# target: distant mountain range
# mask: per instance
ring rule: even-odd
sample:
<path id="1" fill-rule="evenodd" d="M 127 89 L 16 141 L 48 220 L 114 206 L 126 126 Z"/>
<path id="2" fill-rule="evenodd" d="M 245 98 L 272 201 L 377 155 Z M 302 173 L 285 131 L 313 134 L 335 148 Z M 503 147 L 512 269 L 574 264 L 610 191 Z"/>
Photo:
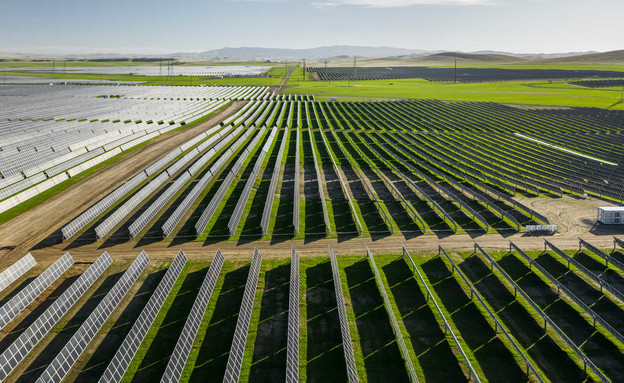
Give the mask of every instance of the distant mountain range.
<path id="1" fill-rule="evenodd" d="M 396 58 L 412 58 L 447 52 L 443 50 L 432 51 L 417 49 L 409 49 L 389 47 L 378 47 L 338 45 L 334 46 L 320 47 L 308 49 L 293 49 L 246 47 L 233 48 L 229 47 L 196 53 L 177 53 L 169 55 L 169 57 L 180 58 L 223 61 L 259 61 L 270 60 L 274 61 L 310 59 L 319 60 L 340 57 L 381 58 L 391 57 Z M 522 54 L 498 51 L 476 51 L 467 54 L 510 56 L 529 60 L 567 57 L 588 54 L 598 52 L 590 52 L 544 53 L 536 53 Z"/>
<path id="2" fill-rule="evenodd" d="M 8 61 L 13 60 L 86 60 L 90 59 L 107 60 L 117 59 L 122 60 L 136 60 L 140 58 L 172 58 L 182 61 L 230 61 L 234 62 L 257 61 L 299 61 L 305 57 L 312 65 L 317 65 L 327 60 L 331 65 L 338 64 L 346 65 L 355 58 L 364 65 L 399 65 L 446 65 L 455 61 L 466 63 L 544 63 L 555 64 L 559 63 L 624 64 L 624 50 L 605 52 L 526 53 L 517 53 L 501 51 L 451 52 L 442 50 L 434 51 L 389 47 L 385 46 L 379 47 L 338 45 L 305 49 L 297 49 L 246 47 L 233 48 L 229 47 L 201 52 L 183 52 L 164 55 L 136 55 L 104 54 L 66 55 L 0 54 L 0 60 Z"/>

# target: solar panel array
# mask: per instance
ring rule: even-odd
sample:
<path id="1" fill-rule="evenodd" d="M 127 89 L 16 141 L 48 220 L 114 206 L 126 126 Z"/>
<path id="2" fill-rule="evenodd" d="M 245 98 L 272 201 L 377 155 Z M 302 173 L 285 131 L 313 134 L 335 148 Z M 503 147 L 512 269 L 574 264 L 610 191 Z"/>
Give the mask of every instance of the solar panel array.
<path id="1" fill-rule="evenodd" d="M 474 82 L 532 80 L 559 79 L 604 78 L 619 78 L 624 77 L 624 72 L 620 71 L 585 70 L 547 69 L 518 69 L 496 68 L 449 68 L 421 66 L 397 66 L 389 67 L 307 67 L 308 72 L 316 72 L 322 81 L 341 80 L 368 80 L 422 78 L 431 81 L 447 81 Z"/>
<path id="2" fill-rule="evenodd" d="M 112 263 L 112 259 L 106 251 L 62 294 L 62 295 L 53 302 L 51 306 L 32 323 L 0 356 L 0 381 L 4 381 L 8 376 L 34 348 L 43 338 L 81 297 Z"/>
<path id="3" fill-rule="evenodd" d="M 250 270 L 248 276 L 235 331 L 229 355 L 223 383 L 234 383 L 239 381 L 240 375 L 247 337 L 259 276 L 262 261 L 262 257 L 257 249 L 254 249 Z"/>
<path id="4" fill-rule="evenodd" d="M 548 325 L 549 328 L 553 329 L 574 352 L 580 359 L 583 362 L 584 368 L 589 367 L 604 382 L 610 382 L 604 375 L 585 354 L 566 334 L 523 290 L 500 266 L 479 245 L 475 244 L 475 249 L 480 251 L 490 262 L 492 266 L 496 268 L 510 284 L 514 287 L 514 291 L 518 292 L 533 308 L 544 320 L 544 329 Z M 510 251 L 514 250 L 529 262 L 530 266 L 536 266 L 537 269 L 541 271 L 542 267 L 519 248 L 514 243 L 510 241 Z"/>
<path id="5" fill-rule="evenodd" d="M 261 128 L 251 142 L 245 148 L 222 182 L 219 188 L 216 192 L 203 212 L 195 226 L 196 232 L 199 237 L 206 229 L 217 208 L 221 202 L 230 186 L 246 161 L 251 152 L 258 143 L 266 130 L 266 128 Z M 240 147 L 253 132 L 253 129 L 248 129 L 242 137 L 230 148 L 226 154 L 222 155 L 224 161 L 233 155 L 236 150 Z M 200 189 L 197 194 L 202 191 Z"/>
<path id="6" fill-rule="evenodd" d="M 353 348 L 346 311 L 344 299 L 342 291 L 342 285 L 340 279 L 339 269 L 335 253 L 331 247 L 329 247 L 330 259 L 332 269 L 333 279 L 340 324 L 345 359 L 348 379 L 349 383 L 355 383 L 359 381 L 355 361 Z"/>
<path id="7" fill-rule="evenodd" d="M 199 148 L 203 145 L 208 145 L 212 143 L 225 132 L 230 130 L 227 128 L 223 129 L 218 126 L 210 129 L 191 139 L 139 173 L 129 181 L 101 200 L 67 225 L 62 230 L 64 239 L 67 239 L 74 235 L 101 214 L 107 209 L 122 198 L 150 176 L 159 172 L 170 162 L 185 151 L 199 142 L 205 139 L 204 143 L 185 155 L 165 170 L 164 174 L 171 176 L 195 157 L 200 152 Z M 126 216 L 133 209 L 127 210 L 132 206 L 128 204 L 124 204 L 120 209 L 118 214 L 117 212 L 105 222 L 100 225 L 98 236 L 100 238 L 107 234 L 112 228 L 117 223 Z M 146 217 L 142 215 L 137 221 L 140 221 L 135 225 L 130 227 L 130 233 L 134 236 L 146 225 L 149 220 L 144 221 Z M 156 189 L 156 182 L 161 181 L 166 177 L 162 175 L 149 183 L 153 185 L 141 190 L 143 196 L 147 191 Z M 156 214 L 157 212 L 152 209 L 143 214 Z M 133 199 L 132 204 L 139 203 L 138 199 Z"/>
<path id="8" fill-rule="evenodd" d="M 143 187 L 130 198 L 120 206 L 99 225 L 95 229 L 96 235 L 98 239 L 103 238 L 127 216 L 136 209 L 136 207 L 159 187 L 166 182 L 169 176 L 166 172 L 163 172 Z"/>
<path id="9" fill-rule="evenodd" d="M 268 192 L 261 220 L 261 225 L 263 234 L 267 234 L 271 217 L 272 208 L 275 196 L 277 185 L 281 172 L 283 155 L 285 150 L 286 145 L 288 142 L 288 131 L 285 131 L 280 146 L 274 167 Z"/>
<path id="10" fill-rule="evenodd" d="M 228 149 L 219 156 L 202 178 L 198 181 L 190 192 L 162 227 L 163 232 L 165 236 L 169 236 L 198 197 L 212 179 L 218 172 L 232 153 L 235 148 L 252 132 L 248 131 Z M 211 157 L 200 160 L 202 166 L 213 156 L 223 149 L 244 129 L 240 127 L 230 133 L 206 154 Z M 197 163 L 192 166 L 188 173 L 190 178 L 199 171 L 200 167 Z M 183 185 L 183 180 L 173 184 L 170 189 L 180 189 Z M 166 198 L 170 199 L 175 193 L 169 190 L 165 193 L 168 197 L 161 196 L 162 199 Z M 163 205 L 167 202 L 159 199 L 154 205 Z M 225 128 L 224 133 L 229 132 L 231 128 Z"/>
<path id="11" fill-rule="evenodd" d="M 234 235 L 239 223 L 245 207 L 248 201 L 254 185 L 257 179 L 261 176 L 263 161 L 271 146 L 277 134 L 277 127 L 274 127 L 264 144 L 261 151 L 256 160 L 256 162 L 252 171 L 248 178 L 242 193 L 241 194 L 229 221 L 228 224 L 230 235 Z"/>
<path id="12" fill-rule="evenodd" d="M 105 383 L 119 382 L 122 378 L 161 308 L 178 278 L 187 261 L 185 254 L 180 251 L 169 268 L 137 319 L 105 371 L 98 382 Z"/>
<path id="13" fill-rule="evenodd" d="M 569 256 L 564 252 L 545 239 L 545 248 L 548 247 L 567 262 L 568 269 L 570 269 L 570 264 L 574 265 L 583 274 L 591 279 L 600 286 L 600 291 L 606 290 L 615 296 L 621 301 L 624 301 L 624 294 L 605 281 L 599 276 L 594 273 L 575 259 Z M 602 325 L 610 334 L 624 344 L 624 335 L 623 335 L 590 307 L 568 289 L 564 287 L 562 283 L 557 280 L 549 272 L 542 273 L 558 287 L 558 290 L 562 291 L 580 306 L 593 320 L 593 324 L 598 323 Z"/>
<path id="14" fill-rule="evenodd" d="M 383 299 L 386 310 L 390 319 L 395 336 L 399 345 L 400 350 L 407 367 L 408 374 L 411 382 L 417 382 L 419 381 L 408 351 L 400 328 L 390 301 L 387 294 L 382 278 L 379 272 L 373 256 L 367 245 L 366 250 L 372 269 L 374 273 L 376 282 Z"/>
<path id="15" fill-rule="evenodd" d="M 85 227 L 97 217 L 135 188 L 148 177 L 145 172 L 141 172 L 129 180 L 102 199 L 88 209 L 61 229 L 64 239 L 69 239 Z"/>
<path id="16" fill-rule="evenodd" d="M 451 225 L 454 232 L 458 231 L 459 227 L 453 219 L 445 210 L 441 208 L 439 204 L 427 193 L 413 181 L 403 173 L 395 166 L 390 162 L 386 160 L 382 157 L 380 157 L 385 163 L 387 165 L 393 170 L 415 190 L 419 193 L 418 194 L 424 197 L 434 212 L 444 221 Z M 387 151 L 387 149 L 382 143 L 378 142 L 380 147 Z M 400 157 L 396 157 L 397 159 L 401 161 Z"/>
<path id="17" fill-rule="evenodd" d="M 378 168 L 368 158 L 364 157 L 367 161 L 371 167 L 382 180 L 392 191 L 395 195 L 399 197 L 399 200 L 403 206 L 415 223 L 416 221 L 423 230 L 425 230 L 426 226 L 424 222 L 419 215 L 416 210 L 412 205 L 398 189 L 392 181 Z M 380 157 L 379 153 L 371 147 L 367 147 L 368 150 L 373 153 L 376 158 L 381 159 L 385 162 L 385 158 Z M 334 135 L 336 137 L 335 132 Z"/>
<path id="18" fill-rule="evenodd" d="M 232 136 L 223 140 L 205 153 L 179 176 L 154 203 L 150 204 L 146 210 L 130 225 L 129 230 L 131 236 L 135 237 L 182 187 L 189 179 L 193 176 L 231 140 Z M 173 177 L 176 172 L 189 164 L 197 154 L 202 152 L 220 138 L 227 135 L 231 131 L 232 127 L 221 128 L 220 126 L 211 129 L 222 129 L 204 141 L 189 153 L 181 158 L 168 168 L 163 174 Z M 196 144 L 209 135 L 203 134 L 199 136 L 183 145 L 180 149 L 185 150 Z M 149 190 L 155 190 L 166 181 L 159 184 L 157 183 Z M 157 181 L 156 179 L 151 181 L 149 185 Z"/>
<path id="19" fill-rule="evenodd" d="M 544 382 L 544 379 L 528 358 L 524 351 L 519 347 L 516 341 L 506 329 L 495 314 L 486 303 L 485 301 L 474 287 L 474 286 L 442 247 L 441 245 L 438 245 L 439 252 L 445 256 L 445 257 L 451 265 L 452 272 L 456 272 L 460 277 L 471 292 L 470 298 L 475 297 L 480 304 L 487 313 L 494 323 L 494 329 L 496 332 L 500 330 L 516 352 L 519 357 L 524 361 L 527 369 L 527 376 L 531 371 L 539 382 Z"/>
<path id="20" fill-rule="evenodd" d="M 43 85 L 62 84 L 60 85 L 77 84 L 109 85 L 112 84 L 117 85 L 121 84 L 126 85 L 135 85 L 142 82 L 120 81 L 115 81 L 104 79 L 72 79 L 57 78 L 35 77 L 17 76 L 9 75 L 11 76 L 3 75 L 0 81 L 0 85 Z"/>
<path id="21" fill-rule="evenodd" d="M 28 254 L 16 262 L 1 273 L 0 274 L 0 292 L 2 291 L 23 275 L 30 269 L 35 266 L 36 262 L 33 256 L 29 252 Z"/>
<path id="22" fill-rule="evenodd" d="M 138 278 L 149 262 L 149 258 L 143 250 L 132 264 L 126 271 L 96 308 L 89 316 L 51 363 L 47 367 L 40 376 L 37 381 L 38 383 L 61 382 L 65 377 L 116 307 Z"/>
<path id="23" fill-rule="evenodd" d="M 295 129 L 296 141 L 295 167 L 294 184 L 294 193 L 293 216 L 293 224 L 295 233 L 298 234 L 300 231 L 299 223 L 300 219 L 300 176 L 300 133 L 299 128 Z"/>
<path id="24" fill-rule="evenodd" d="M 217 250 L 216 254 L 211 264 L 192 307 L 181 334 L 172 353 L 163 376 L 160 382 L 167 383 L 174 383 L 179 381 L 193 344 L 206 309 L 219 276 L 224 262 L 224 258 L 220 250 Z"/>
<path id="25" fill-rule="evenodd" d="M 583 247 L 587 248 L 589 250 L 596 255 L 605 260 L 607 267 L 611 263 L 622 271 L 624 271 L 624 262 L 620 261 L 608 254 L 607 254 L 595 246 L 588 242 L 580 238 L 579 239 L 579 249 Z"/>
<path id="26" fill-rule="evenodd" d="M 52 284 L 68 269 L 72 266 L 74 262 L 70 254 L 67 253 L 49 267 L 41 274 L 0 308 L 0 329 L 3 328 Z"/>
<path id="27" fill-rule="evenodd" d="M 457 338 L 452 328 L 448 322 L 443 312 L 429 288 L 427 283 L 418 269 L 411 256 L 405 247 L 406 246 L 402 246 L 403 256 L 408 259 L 421 284 L 424 288 L 426 292 L 426 299 L 431 301 L 435 307 L 444 324 L 445 330 L 445 334 L 448 332 L 451 336 L 457 348 L 468 367 L 468 381 L 474 379 L 477 383 L 481 382 L 479 377 L 466 354 L 461 344 Z"/>
<path id="28" fill-rule="evenodd" d="M 269 97 L 265 87 L 165 87 L 67 86 L 7 86 L 0 89 L 3 107 L 0 111 L 0 134 L 4 135 L 0 147 L 0 212 L 10 209 L 63 181 L 120 153 L 152 138 L 207 115 L 224 106 L 231 100 L 244 100 Z"/>
<path id="29" fill-rule="evenodd" d="M 77 74 L 127 75 L 142 76 L 191 76 L 214 77 L 258 77 L 263 75 L 272 67 L 268 66 L 228 65 L 220 66 L 182 66 L 176 65 L 168 66 L 156 65 L 159 63 L 153 63 L 153 65 L 132 66 L 128 66 L 66 67 L 30 67 L 26 66 L 18 68 L 0 69 L 0 71 L 10 70 L 15 71 L 42 73 Z M 112 81 L 112 83 L 119 83 L 119 81 Z M 69 81 L 63 79 L 60 81 Z"/>
<path id="30" fill-rule="evenodd" d="M 299 382 L 299 256 L 294 247 L 291 250 L 291 259 L 290 282 L 289 298 L 288 321 L 287 347 L 286 362 L 286 383 L 295 383 Z"/>
<path id="31" fill-rule="evenodd" d="M 352 220 L 356 223 L 358 232 L 361 233 L 363 229 L 354 206 L 354 203 L 351 197 L 351 193 L 345 182 L 339 167 L 327 141 L 322 129 L 319 132 L 331 161 L 334 171 L 337 175 L 343 193 L 346 198 L 350 208 L 349 210 L 351 214 Z M 362 176 L 360 172 L 353 162 L 351 157 L 339 140 L 336 140 L 339 146 L 344 153 L 356 175 L 362 180 L 362 183 L 373 198 L 378 206 L 381 207 L 376 197 L 370 190 L 368 184 Z M 383 215 L 385 218 L 385 213 L 383 209 L 379 208 Z M 389 227 L 393 227 L 391 223 Z M 335 137 L 335 132 L 332 132 Z M 315 112 L 316 114 L 316 109 L 314 107 Z M 386 216 L 386 221 L 388 221 Z"/>

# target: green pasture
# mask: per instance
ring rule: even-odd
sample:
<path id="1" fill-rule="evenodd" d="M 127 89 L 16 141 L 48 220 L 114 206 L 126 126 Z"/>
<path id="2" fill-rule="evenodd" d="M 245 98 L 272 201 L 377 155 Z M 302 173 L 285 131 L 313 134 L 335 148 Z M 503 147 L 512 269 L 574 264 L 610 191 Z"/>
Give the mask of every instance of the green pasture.
<path id="1" fill-rule="evenodd" d="M 289 83 L 290 87 L 285 90 L 286 93 L 303 94 L 314 94 L 318 100 L 326 100 L 333 96 L 338 97 L 338 101 L 376 99 L 436 99 L 445 100 L 493 102 L 515 104 L 608 108 L 615 109 L 624 109 L 624 104 L 621 100 L 622 96 L 622 90 L 616 88 L 606 89 L 591 89 L 568 84 L 564 81 L 523 81 L 503 82 L 469 83 L 431 82 L 420 79 L 374 80 L 353 82 L 347 81 L 336 81 L 328 82 L 320 81 L 302 80 L 299 72 L 290 78 Z"/>

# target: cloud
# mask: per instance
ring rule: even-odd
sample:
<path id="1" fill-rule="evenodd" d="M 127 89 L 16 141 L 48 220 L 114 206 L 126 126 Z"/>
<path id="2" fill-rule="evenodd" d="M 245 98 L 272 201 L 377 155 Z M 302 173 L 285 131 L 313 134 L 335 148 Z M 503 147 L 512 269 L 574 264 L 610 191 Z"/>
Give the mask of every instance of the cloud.
<path id="1" fill-rule="evenodd" d="M 457 6 L 493 5 L 493 0 L 327 0 L 320 2 L 314 2 L 315 6 L 326 7 L 330 7 L 347 5 L 354 6 L 360 6 L 374 8 L 390 8 L 405 7 L 417 5 L 434 5 Z"/>

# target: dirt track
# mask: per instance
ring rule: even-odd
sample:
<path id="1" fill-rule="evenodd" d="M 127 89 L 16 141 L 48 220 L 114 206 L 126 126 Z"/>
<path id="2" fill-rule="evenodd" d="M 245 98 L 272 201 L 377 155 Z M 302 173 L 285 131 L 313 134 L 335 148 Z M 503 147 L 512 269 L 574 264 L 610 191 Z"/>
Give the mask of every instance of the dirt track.
<path id="1" fill-rule="evenodd" d="M 329 245 L 340 255 L 356 254 L 363 255 L 366 244 L 375 254 L 399 253 L 403 243 L 410 252 L 436 252 L 438 243 L 446 249 L 461 250 L 469 250 L 473 248 L 473 242 L 477 241 L 484 249 L 503 250 L 509 248 L 509 239 L 527 251 L 543 248 L 545 237 L 561 248 L 572 249 L 577 248 L 579 235 L 601 248 L 609 248 L 613 246 L 612 235 L 619 235 L 622 230 L 612 232 L 592 226 L 596 207 L 605 203 L 598 200 L 580 200 L 566 196 L 560 199 L 537 198 L 521 200 L 538 211 L 552 218 L 553 223 L 560 225 L 561 231 L 555 235 L 546 237 L 528 235 L 523 233 L 506 235 L 496 234 L 456 234 L 426 235 L 408 239 L 400 233 L 389 236 L 338 238 L 330 238 L 308 241 L 301 239 L 272 243 L 267 240 L 260 240 L 243 243 L 229 240 L 214 244 L 206 245 L 202 242 L 191 241 L 173 244 L 169 241 L 160 241 L 144 246 L 137 247 L 137 240 L 107 247 L 103 247 L 101 242 L 70 249 L 63 243 L 37 250 L 31 252 L 39 262 L 53 261 L 68 250 L 76 260 L 91 261 L 106 250 L 116 259 L 130 259 L 136 257 L 144 249 L 152 259 L 161 258 L 172 259 L 181 248 L 190 259 L 210 259 L 219 247 L 229 259 L 239 258 L 250 259 L 254 246 L 260 250 L 264 258 L 277 258 L 290 256 L 291 245 L 295 247 L 301 256 L 327 256 L 327 250 Z M 24 255 L 25 251 L 14 253 L 12 259 Z"/>

